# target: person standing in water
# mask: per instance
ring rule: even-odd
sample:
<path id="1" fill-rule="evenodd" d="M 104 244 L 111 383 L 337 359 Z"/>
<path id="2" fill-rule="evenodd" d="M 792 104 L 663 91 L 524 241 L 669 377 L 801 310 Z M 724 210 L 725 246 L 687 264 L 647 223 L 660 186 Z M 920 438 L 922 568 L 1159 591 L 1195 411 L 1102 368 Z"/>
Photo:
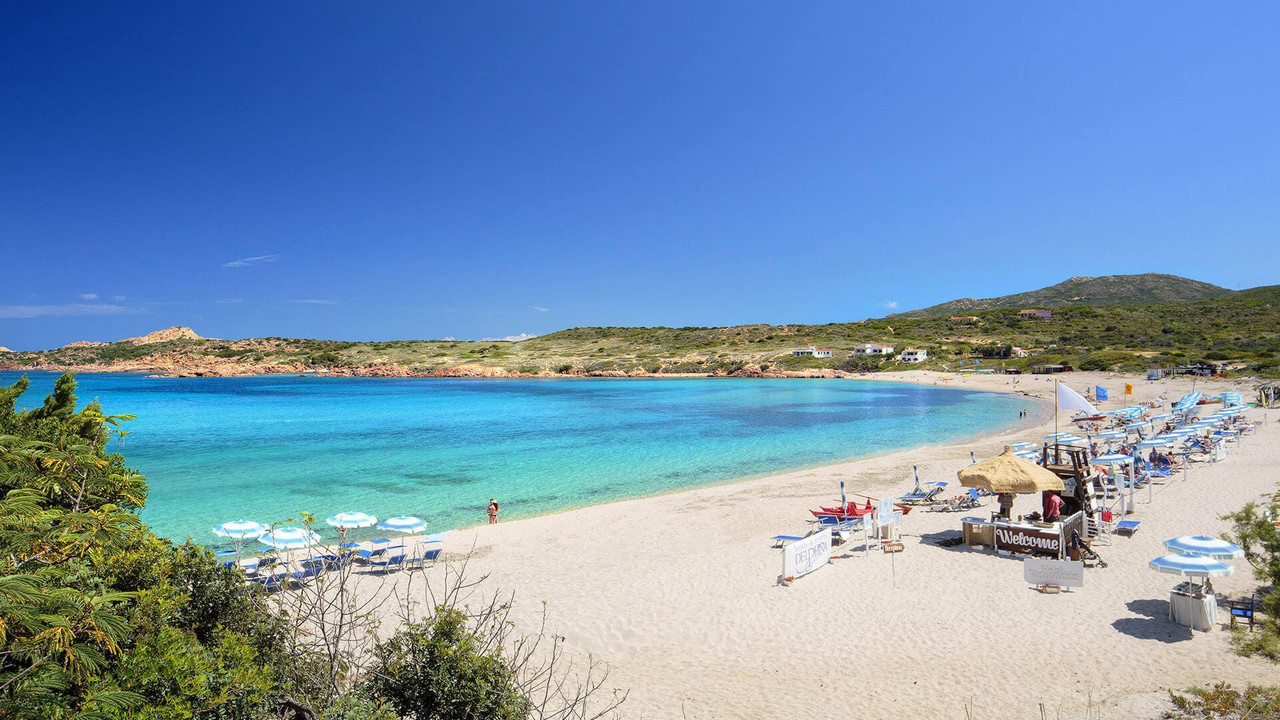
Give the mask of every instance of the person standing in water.
<path id="1" fill-rule="evenodd" d="M 496 524 L 500 508 L 498 503 L 495 498 L 491 498 L 489 503 L 487 512 L 489 520 L 489 524 Z"/>

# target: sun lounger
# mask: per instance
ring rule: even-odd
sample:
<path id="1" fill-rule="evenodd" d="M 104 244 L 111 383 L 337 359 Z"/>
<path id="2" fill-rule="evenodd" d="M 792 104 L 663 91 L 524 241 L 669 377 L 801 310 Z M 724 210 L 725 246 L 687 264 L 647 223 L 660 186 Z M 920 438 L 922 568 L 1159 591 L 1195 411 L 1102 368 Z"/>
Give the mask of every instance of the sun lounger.
<path id="1" fill-rule="evenodd" d="M 358 562 L 366 563 L 371 563 L 387 554 L 387 548 L 378 548 L 373 550 L 359 549 L 356 553 L 354 560 Z"/>
<path id="2" fill-rule="evenodd" d="M 374 568 L 380 570 L 384 574 L 403 567 L 406 561 L 406 555 L 402 554 L 392 556 L 385 560 L 379 560 L 371 561 L 370 565 Z"/>
<path id="3" fill-rule="evenodd" d="M 936 502 L 937 498 L 947 486 L 947 482 L 938 482 L 922 494 L 917 494 L 913 493 L 908 495 L 899 497 L 898 502 L 903 504 L 914 505 L 930 504 Z"/>
<path id="4" fill-rule="evenodd" d="M 792 542 L 804 539 L 805 536 L 785 535 L 776 535 L 771 538 L 774 543 L 773 547 L 777 548 L 781 548 L 788 542 Z"/>
<path id="5" fill-rule="evenodd" d="M 286 581 L 295 586 L 300 587 L 307 585 L 313 580 L 323 574 L 325 570 L 322 559 L 320 562 L 315 562 L 307 563 L 304 560 L 303 570 L 293 572 L 285 577 Z"/>
<path id="6" fill-rule="evenodd" d="M 1132 536 L 1139 528 L 1141 521 L 1133 520 L 1123 520 L 1116 523 L 1116 533 L 1128 536 Z"/>
<path id="7" fill-rule="evenodd" d="M 248 582 L 261 587 L 268 593 L 273 593 L 278 591 L 284 589 L 284 585 L 281 581 L 279 576 L 273 575 L 249 578 Z"/>

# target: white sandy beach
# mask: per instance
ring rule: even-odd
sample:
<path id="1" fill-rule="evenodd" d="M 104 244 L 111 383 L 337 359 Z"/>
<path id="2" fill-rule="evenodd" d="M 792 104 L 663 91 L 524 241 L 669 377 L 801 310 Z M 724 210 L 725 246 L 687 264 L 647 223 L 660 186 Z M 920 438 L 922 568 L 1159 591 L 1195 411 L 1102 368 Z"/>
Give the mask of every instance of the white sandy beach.
<path id="1" fill-rule="evenodd" d="M 1184 534 L 1219 534 L 1227 525 L 1217 518 L 1271 492 L 1280 476 L 1280 427 L 1269 421 L 1218 464 L 1203 464 L 1155 489 L 1154 501 L 1138 492 L 1139 533 L 1097 548 L 1110 567 L 1086 570 L 1085 587 L 1059 595 L 1041 595 L 1023 582 L 1021 561 L 962 546 L 942 548 L 927 541 L 936 534 L 959 530 L 962 515 L 990 515 L 992 499 L 979 511 L 955 513 L 912 512 L 904 521 L 905 551 L 895 556 L 855 552 L 786 587 L 778 584 L 782 555 L 768 539 L 778 533 L 804 534 L 809 509 L 838 500 L 838 482 L 844 479 L 851 494 L 898 495 L 912 488 L 911 465 L 918 465 L 922 480 L 956 481 L 955 472 L 968 465 L 971 449 L 983 460 L 1015 440 L 1039 441 L 1053 427 L 1050 422 L 1000 436 L 650 498 L 621 502 L 451 533 L 445 547 L 451 555 L 474 550 L 471 571 L 488 573 L 491 590 L 515 591 L 519 618 L 533 627 L 546 601 L 550 627 L 574 649 L 609 663 L 609 685 L 631 690 L 622 712 L 627 718 L 966 718 L 1038 718 L 1042 702 L 1051 717 L 1133 717 L 1155 717 L 1167 695 L 1162 691 L 1221 681 L 1276 683 L 1280 669 L 1266 661 L 1235 656 L 1225 629 L 1196 633 L 1166 621 L 1167 597 L 1177 578 L 1150 571 L 1146 561 L 1163 554 L 1162 540 Z M 1167 393 L 1172 401 L 1191 389 L 1191 379 L 1151 383 L 1133 378 L 1138 402 Z M 1101 383 L 1123 400 L 1123 378 L 1074 372 L 1061 378 L 1075 388 Z M 1240 559 L 1235 576 L 1214 582 L 1219 591 L 1238 596 L 1255 586 L 1249 566 Z M 1010 378 L 974 376 L 949 383 L 960 387 L 1011 391 Z M 1239 388 L 1252 398 L 1251 381 L 1198 380 L 1195 389 L 1210 393 Z M 1018 388 L 1051 399 L 1052 379 L 1022 375 Z M 914 372 L 883 378 L 933 383 L 937 375 Z M 1016 514 L 1038 509 L 1038 496 L 1020 496 Z M 1261 425 L 1265 410 L 1248 413 Z"/>

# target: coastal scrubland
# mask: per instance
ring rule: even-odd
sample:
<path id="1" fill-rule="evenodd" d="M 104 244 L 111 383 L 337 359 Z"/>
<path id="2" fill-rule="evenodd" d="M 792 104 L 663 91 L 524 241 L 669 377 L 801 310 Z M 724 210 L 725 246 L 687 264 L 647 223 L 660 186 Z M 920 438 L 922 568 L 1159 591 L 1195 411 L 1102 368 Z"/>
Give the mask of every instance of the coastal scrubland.
<path id="1" fill-rule="evenodd" d="M 1226 364 L 1232 371 L 1271 377 L 1280 376 L 1280 285 L 1234 292 L 1208 286 L 1208 299 L 1167 301 L 1168 292 L 1151 291 L 1156 301 L 1133 303 L 1131 289 L 1108 299 L 1101 296 L 1060 305 L 1034 306 L 1048 311 L 1048 318 L 1022 315 L 1019 303 L 991 309 L 966 310 L 964 315 L 917 313 L 841 323 L 702 327 L 583 327 L 567 329 L 518 342 L 488 341 L 414 340 L 361 342 L 273 337 L 233 340 L 202 338 L 191 332 L 170 332 L 145 343 L 135 339 L 105 344 L 77 343 L 49 351 L 0 353 L 0 367 L 14 369 L 151 372 L 161 374 L 210 375 L 310 372 L 365 375 L 593 375 L 712 374 L 745 375 L 824 374 L 917 368 L 954 371 L 972 367 L 1029 369 L 1036 365 L 1061 364 L 1087 370 L 1139 371 L 1151 366 L 1173 366 L 1196 362 Z M 869 343 L 893 346 L 894 357 L 857 356 L 854 348 Z M 930 358 L 920 365 L 897 361 L 896 354 L 907 348 L 925 349 Z M 795 356 L 794 350 L 812 347 L 831 349 L 831 357 Z M 1156 276 L 1161 288 L 1168 276 Z"/>

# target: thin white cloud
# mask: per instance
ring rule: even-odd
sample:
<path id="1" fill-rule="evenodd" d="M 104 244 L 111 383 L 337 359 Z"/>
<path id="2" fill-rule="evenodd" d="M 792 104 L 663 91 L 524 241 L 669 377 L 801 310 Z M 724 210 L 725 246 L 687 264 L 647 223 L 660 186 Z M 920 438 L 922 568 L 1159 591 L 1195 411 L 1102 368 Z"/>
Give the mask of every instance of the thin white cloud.
<path id="1" fill-rule="evenodd" d="M 84 293 L 79 295 L 79 299 L 86 301 L 93 301 L 98 299 L 98 295 L 94 293 Z"/>
<path id="2" fill-rule="evenodd" d="M 226 305 L 233 304 L 240 304 L 244 302 L 244 300 L 237 298 L 223 298 L 212 301 L 216 304 Z"/>
<path id="3" fill-rule="evenodd" d="M 538 312 L 545 313 L 550 311 L 550 308 L 545 307 L 541 306 L 531 306 L 531 310 L 532 309 Z"/>
<path id="4" fill-rule="evenodd" d="M 122 295 L 115 295 L 111 298 L 117 303 L 126 301 L 126 296 Z"/>
<path id="5" fill-rule="evenodd" d="M 297 304 L 322 305 L 334 305 L 339 304 L 337 300 L 319 299 L 296 299 L 291 301 L 292 303 Z"/>
<path id="6" fill-rule="evenodd" d="M 131 312 L 131 309 L 120 305 L 108 304 L 73 303 L 57 305 L 0 305 L 0 319 L 24 319 L 40 317 L 92 316 L 125 314 Z"/>
<path id="7" fill-rule="evenodd" d="M 441 337 L 441 341 L 448 342 L 454 342 L 458 339 L 452 336 L 446 336 L 442 338 Z"/>
<path id="8" fill-rule="evenodd" d="M 900 305 L 899 301 L 895 300 L 891 300 L 880 303 L 880 307 L 887 309 L 897 309 Z"/>
<path id="9" fill-rule="evenodd" d="M 269 255 L 257 256 L 244 258 L 224 263 L 221 267 L 228 268 L 236 268 L 247 267 L 267 263 L 276 262 L 284 256 L 273 254 Z"/>
<path id="10" fill-rule="evenodd" d="M 537 337 L 536 335 L 524 333 L 516 335 L 511 335 L 503 337 L 486 337 L 481 339 L 482 342 L 519 342 Z"/>

